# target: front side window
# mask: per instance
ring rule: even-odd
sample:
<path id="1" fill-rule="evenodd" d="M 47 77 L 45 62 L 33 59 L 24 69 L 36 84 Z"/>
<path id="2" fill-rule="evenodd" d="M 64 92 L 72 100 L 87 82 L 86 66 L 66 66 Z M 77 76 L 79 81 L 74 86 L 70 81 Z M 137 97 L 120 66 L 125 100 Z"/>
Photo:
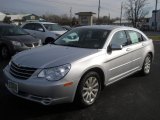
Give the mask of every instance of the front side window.
<path id="1" fill-rule="evenodd" d="M 58 39 L 56 40 L 54 44 L 58 45 L 67 46 L 83 48 L 97 49 L 101 49 L 103 47 L 106 40 L 110 31 L 101 29 L 97 29 L 83 28 L 78 28 L 74 29 L 68 32 L 63 35 Z"/>
<path id="2" fill-rule="evenodd" d="M 111 46 L 112 44 L 116 45 L 120 45 L 124 46 L 128 45 L 127 36 L 126 38 L 126 33 L 124 31 L 120 31 L 116 33 L 115 33 L 111 41 Z"/>
<path id="3" fill-rule="evenodd" d="M 29 24 L 26 24 L 22 27 L 23 29 L 34 30 L 34 25 L 31 23 L 27 23 Z"/>

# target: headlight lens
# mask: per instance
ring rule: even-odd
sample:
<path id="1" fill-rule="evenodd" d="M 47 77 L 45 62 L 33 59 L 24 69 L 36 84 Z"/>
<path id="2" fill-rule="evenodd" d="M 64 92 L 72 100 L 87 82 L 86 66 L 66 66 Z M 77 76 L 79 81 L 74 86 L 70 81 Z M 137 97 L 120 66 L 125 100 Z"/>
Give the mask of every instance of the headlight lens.
<path id="1" fill-rule="evenodd" d="M 10 60 L 8 65 L 10 66 L 11 64 L 11 60 Z"/>
<path id="2" fill-rule="evenodd" d="M 43 45 L 42 44 L 42 40 L 40 38 L 39 40 L 39 46 Z"/>
<path id="3" fill-rule="evenodd" d="M 16 46 L 21 46 L 21 43 L 17 41 L 12 41 L 12 44 Z"/>
<path id="4" fill-rule="evenodd" d="M 45 69 L 42 70 L 38 75 L 39 78 L 44 78 L 48 80 L 49 81 L 56 81 L 62 79 L 69 71 L 71 67 L 71 65 L 70 64 L 67 64 L 57 67 Z"/>

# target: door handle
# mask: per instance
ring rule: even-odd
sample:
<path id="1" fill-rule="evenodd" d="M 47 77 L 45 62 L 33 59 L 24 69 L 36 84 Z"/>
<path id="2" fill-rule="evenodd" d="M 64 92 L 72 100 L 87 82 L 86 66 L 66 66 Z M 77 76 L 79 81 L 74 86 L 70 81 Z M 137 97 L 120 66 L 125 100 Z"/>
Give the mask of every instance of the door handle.
<path id="1" fill-rule="evenodd" d="M 132 49 L 131 48 L 127 48 L 126 51 L 131 51 Z"/>
<path id="2" fill-rule="evenodd" d="M 142 43 L 142 46 L 146 46 L 146 44 L 144 43 Z"/>

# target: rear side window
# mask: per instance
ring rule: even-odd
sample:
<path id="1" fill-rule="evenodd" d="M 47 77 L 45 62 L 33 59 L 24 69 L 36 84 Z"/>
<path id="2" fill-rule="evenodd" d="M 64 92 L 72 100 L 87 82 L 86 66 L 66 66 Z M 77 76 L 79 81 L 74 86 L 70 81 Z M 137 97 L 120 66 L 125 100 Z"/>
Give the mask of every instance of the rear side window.
<path id="1" fill-rule="evenodd" d="M 34 24 L 30 23 L 29 23 L 27 24 L 26 24 L 22 27 L 23 29 L 34 30 Z"/>
<path id="2" fill-rule="evenodd" d="M 115 33 L 111 41 L 111 44 L 120 45 L 124 46 L 128 45 L 128 42 L 127 37 L 125 31 L 120 31 L 116 33 Z"/>
<path id="3" fill-rule="evenodd" d="M 131 43 L 133 44 L 141 42 L 145 40 L 143 36 L 139 33 L 134 31 L 128 31 L 128 33 Z"/>

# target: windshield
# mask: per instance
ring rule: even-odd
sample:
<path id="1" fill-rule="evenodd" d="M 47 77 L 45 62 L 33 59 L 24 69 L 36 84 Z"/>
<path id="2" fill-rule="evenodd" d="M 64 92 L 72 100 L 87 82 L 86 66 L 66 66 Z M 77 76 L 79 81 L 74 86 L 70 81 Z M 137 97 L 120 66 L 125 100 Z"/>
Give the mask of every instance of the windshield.
<path id="1" fill-rule="evenodd" d="M 58 45 L 67 46 L 83 48 L 97 49 L 101 49 L 103 46 L 107 38 L 110 31 L 101 29 L 97 29 L 85 28 L 76 28 L 72 30 L 63 35 L 54 42 L 54 44 Z"/>
<path id="2" fill-rule="evenodd" d="M 16 26 L 0 26 L 0 35 L 3 36 L 11 36 L 24 35 L 28 35 L 28 33 L 22 29 Z"/>
<path id="3" fill-rule="evenodd" d="M 60 26 L 61 25 L 55 24 L 43 24 L 46 29 L 50 31 L 64 31 L 65 29 Z"/>

